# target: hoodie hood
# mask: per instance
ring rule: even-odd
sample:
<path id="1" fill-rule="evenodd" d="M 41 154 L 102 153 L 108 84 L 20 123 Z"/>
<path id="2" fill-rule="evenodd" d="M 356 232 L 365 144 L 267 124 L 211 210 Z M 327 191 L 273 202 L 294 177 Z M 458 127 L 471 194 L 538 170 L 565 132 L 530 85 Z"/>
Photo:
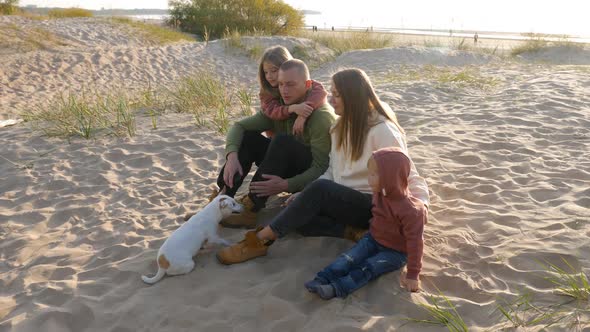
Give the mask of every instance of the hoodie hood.
<path id="1" fill-rule="evenodd" d="M 381 191 L 378 195 L 382 195 L 389 200 L 399 200 L 409 196 L 408 187 L 408 179 L 411 168 L 411 163 L 409 158 L 401 149 L 393 147 L 388 148 L 384 148 L 374 152 L 373 157 L 377 165 L 379 180 Z"/>

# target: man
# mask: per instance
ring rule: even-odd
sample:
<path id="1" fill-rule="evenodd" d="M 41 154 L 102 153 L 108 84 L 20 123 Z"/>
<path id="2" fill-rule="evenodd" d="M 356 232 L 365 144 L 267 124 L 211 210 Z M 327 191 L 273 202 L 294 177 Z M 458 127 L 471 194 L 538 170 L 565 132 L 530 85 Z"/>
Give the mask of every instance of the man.
<path id="1" fill-rule="evenodd" d="M 231 215 L 220 223 L 227 227 L 255 227 L 257 212 L 264 207 L 269 196 L 285 192 L 297 192 L 324 173 L 329 164 L 330 138 L 329 130 L 336 117 L 330 105 L 326 104 L 313 111 L 308 118 L 302 135 L 296 137 L 292 133 L 292 128 L 296 118 L 295 114 L 287 120 L 272 120 L 260 112 L 237 122 L 228 131 L 226 145 L 226 162 L 219 175 L 217 182 L 220 192 L 233 197 L 254 163 L 258 164 L 258 170 L 253 176 L 248 195 L 242 201 L 245 207 L 244 212 Z M 287 105 L 302 103 L 311 87 L 309 70 L 302 60 L 293 59 L 282 63 L 278 73 L 279 89 L 283 102 Z M 268 139 L 260 133 L 271 129 L 274 133 L 273 139 Z"/>

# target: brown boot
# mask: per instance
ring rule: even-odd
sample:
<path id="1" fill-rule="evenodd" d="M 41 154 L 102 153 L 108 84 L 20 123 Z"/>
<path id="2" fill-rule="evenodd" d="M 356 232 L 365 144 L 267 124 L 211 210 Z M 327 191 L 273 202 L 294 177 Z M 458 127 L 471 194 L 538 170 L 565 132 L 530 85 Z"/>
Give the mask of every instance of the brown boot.
<path id="1" fill-rule="evenodd" d="M 250 198 L 247 195 L 243 197 L 238 201 L 244 206 L 243 212 L 239 213 L 234 213 L 227 217 L 223 219 L 220 223 L 220 225 L 230 228 L 247 228 L 251 229 L 256 227 L 257 223 L 257 212 L 253 212 L 254 204 Z"/>
<path id="2" fill-rule="evenodd" d="M 220 250 L 216 255 L 220 263 L 228 265 L 239 263 L 261 256 L 266 256 L 268 248 L 274 241 L 266 241 L 258 239 L 257 234 L 263 227 L 259 227 L 255 230 L 249 231 L 245 234 L 245 238 L 240 242 L 229 247 L 226 247 Z"/>
<path id="3" fill-rule="evenodd" d="M 208 202 L 210 203 L 214 199 L 220 194 L 220 190 L 216 188 L 212 188 L 211 192 L 208 198 Z"/>
<path id="4" fill-rule="evenodd" d="M 347 225 L 345 228 L 343 238 L 348 239 L 354 242 L 358 242 L 368 231 L 368 229 L 360 228 L 355 227 Z"/>
<path id="5" fill-rule="evenodd" d="M 211 192 L 208 197 L 208 202 L 210 203 L 214 199 L 220 194 L 220 190 L 216 188 L 212 188 L 211 191 Z M 196 212 L 187 212 L 184 217 L 184 221 L 188 221 Z"/>

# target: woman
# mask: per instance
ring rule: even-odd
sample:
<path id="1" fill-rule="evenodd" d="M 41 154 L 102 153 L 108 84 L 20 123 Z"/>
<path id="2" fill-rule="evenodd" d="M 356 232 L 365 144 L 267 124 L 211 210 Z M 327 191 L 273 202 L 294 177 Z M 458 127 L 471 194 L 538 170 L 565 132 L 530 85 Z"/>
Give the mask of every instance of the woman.
<path id="1" fill-rule="evenodd" d="M 310 184 L 300 193 L 292 195 L 287 201 L 287 207 L 266 227 L 247 232 L 243 241 L 219 251 L 217 255 L 220 262 L 226 264 L 238 263 L 260 256 L 266 255 L 268 248 L 275 240 L 284 236 L 293 230 L 297 230 L 306 235 L 345 237 L 355 240 L 368 229 L 371 216 L 371 189 L 368 183 L 368 174 L 367 163 L 373 151 L 386 147 L 397 147 L 408 154 L 404 132 L 390 107 L 379 100 L 367 75 L 361 69 L 347 69 L 333 75 L 330 102 L 339 118 L 331 130 L 330 167 L 320 178 Z M 427 206 L 429 202 L 428 189 L 425 180 L 419 176 L 413 163 L 408 181 L 410 192 Z"/>

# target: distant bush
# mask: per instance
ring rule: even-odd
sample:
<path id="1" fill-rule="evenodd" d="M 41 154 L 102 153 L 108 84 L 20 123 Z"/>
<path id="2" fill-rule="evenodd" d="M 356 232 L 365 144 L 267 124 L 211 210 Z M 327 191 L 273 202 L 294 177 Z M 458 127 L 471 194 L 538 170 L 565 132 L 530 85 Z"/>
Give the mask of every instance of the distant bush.
<path id="1" fill-rule="evenodd" d="M 61 18 L 82 17 L 92 17 L 93 15 L 91 11 L 79 8 L 67 8 L 63 9 L 59 8 L 61 9 L 53 9 L 48 11 L 48 16 L 54 18 Z"/>
<path id="2" fill-rule="evenodd" d="M 225 31 L 255 32 L 266 34 L 290 34 L 304 27 L 303 14 L 287 4 L 279 0 L 262 0 L 258 1 L 246 0 L 173 0 L 169 2 L 171 19 L 170 20 L 171 25 L 178 26 L 184 31 L 202 36 L 207 35 L 213 38 L 220 38 Z"/>
<path id="3" fill-rule="evenodd" d="M 3 15 L 11 15 L 17 12 L 18 8 L 18 0 L 0 0 L 0 14 Z"/>

